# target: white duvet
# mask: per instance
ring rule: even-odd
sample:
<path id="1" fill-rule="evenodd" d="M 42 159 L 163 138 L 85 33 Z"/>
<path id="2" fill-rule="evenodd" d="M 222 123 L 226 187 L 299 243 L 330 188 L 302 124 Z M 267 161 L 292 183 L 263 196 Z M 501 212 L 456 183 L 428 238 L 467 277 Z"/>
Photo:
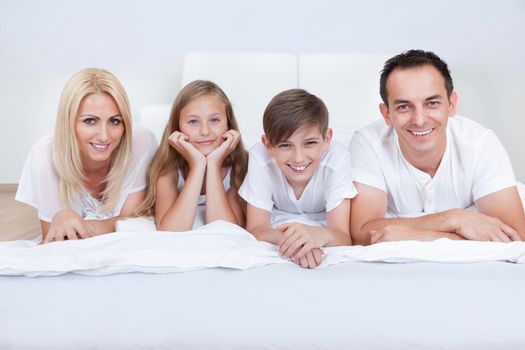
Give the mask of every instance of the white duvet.
<path id="1" fill-rule="evenodd" d="M 274 245 L 258 241 L 245 230 L 235 225 L 222 221 L 218 221 L 192 231 L 178 233 L 151 231 L 127 232 L 117 232 L 83 240 L 67 241 L 41 245 L 34 241 L 13 241 L 0 243 L 0 275 L 49 276 L 71 273 L 90 275 L 105 275 L 132 272 L 163 273 L 180 272 L 198 269 L 219 267 L 237 269 L 247 269 L 270 264 L 294 264 L 279 256 Z M 500 243 L 494 242 L 459 241 L 442 239 L 431 242 L 403 241 L 399 242 L 388 242 L 367 246 L 351 246 L 324 248 L 325 256 L 321 267 L 351 261 L 374 262 L 420 262 L 463 263 L 497 261 L 517 263 L 525 263 L 525 242 Z"/>

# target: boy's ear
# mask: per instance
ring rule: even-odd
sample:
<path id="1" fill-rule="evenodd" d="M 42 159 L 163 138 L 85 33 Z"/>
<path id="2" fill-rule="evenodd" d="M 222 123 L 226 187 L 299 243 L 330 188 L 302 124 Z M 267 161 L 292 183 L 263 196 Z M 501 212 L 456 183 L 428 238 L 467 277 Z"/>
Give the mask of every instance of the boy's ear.
<path id="1" fill-rule="evenodd" d="M 270 143 L 268 139 L 264 133 L 261 138 L 261 141 L 264 147 L 270 156 L 273 156 L 273 151 Z"/>
<path id="2" fill-rule="evenodd" d="M 327 128 L 323 140 L 323 151 L 325 151 L 329 148 L 328 147 L 330 144 L 333 137 L 333 131 L 331 128 Z"/>
<path id="3" fill-rule="evenodd" d="M 389 110 L 388 106 L 384 103 L 380 103 L 379 106 L 380 111 L 385 121 L 385 122 L 388 126 L 392 126 L 392 122 L 390 117 Z"/>

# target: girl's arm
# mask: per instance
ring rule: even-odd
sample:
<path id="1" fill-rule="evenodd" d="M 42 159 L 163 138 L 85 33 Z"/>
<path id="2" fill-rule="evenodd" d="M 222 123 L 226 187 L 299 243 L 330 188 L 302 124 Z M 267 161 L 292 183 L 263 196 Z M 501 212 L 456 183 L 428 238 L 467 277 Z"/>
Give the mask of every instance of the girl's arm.
<path id="1" fill-rule="evenodd" d="M 159 177 L 156 186 L 155 219 L 158 230 L 165 231 L 186 231 L 192 229 L 198 205 L 199 198 L 205 171 L 205 166 L 191 168 L 183 188 L 179 193 L 176 186 L 178 178 L 177 170 L 172 171 Z"/>
<path id="2" fill-rule="evenodd" d="M 207 156 L 206 187 L 206 204 L 205 219 L 207 223 L 217 220 L 224 220 L 242 226 L 244 223 L 242 212 L 237 199 L 237 189 L 230 188 L 227 194 L 224 189 L 223 180 L 221 171 L 225 160 L 235 149 L 240 140 L 240 133 L 235 130 L 228 130 L 223 136 L 224 140 L 221 145 Z"/>
<path id="3" fill-rule="evenodd" d="M 237 190 L 232 187 L 226 192 L 225 192 L 220 168 L 208 165 L 208 168 L 206 174 L 206 201 L 205 216 L 206 224 L 216 220 L 224 220 L 237 225 L 243 226 L 244 223 L 242 211 L 237 200 Z"/>
<path id="4" fill-rule="evenodd" d="M 176 169 L 159 177 L 156 186 L 155 219 L 158 230 L 166 231 L 186 231 L 192 229 L 197 210 L 199 197 L 204 179 L 206 168 L 206 159 L 204 155 L 192 145 L 188 141 L 188 136 L 177 131 L 169 136 L 168 141 L 173 148 L 187 161 L 189 168 L 189 173 L 185 181 L 184 186 L 179 194 L 176 186 L 179 174 Z"/>

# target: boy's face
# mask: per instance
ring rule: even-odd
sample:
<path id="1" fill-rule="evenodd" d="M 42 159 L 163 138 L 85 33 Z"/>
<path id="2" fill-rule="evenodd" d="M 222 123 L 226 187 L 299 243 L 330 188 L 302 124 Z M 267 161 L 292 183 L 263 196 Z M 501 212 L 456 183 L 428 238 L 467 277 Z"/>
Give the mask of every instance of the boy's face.
<path id="1" fill-rule="evenodd" d="M 328 149 L 332 136 L 332 130 L 328 129 L 324 136 L 321 134 L 320 127 L 315 125 L 306 125 L 299 128 L 287 139 L 280 142 L 275 145 L 271 145 L 266 136 L 262 135 L 262 142 L 270 156 L 274 157 L 281 171 L 282 171 L 290 185 L 295 189 L 303 189 L 313 176 L 320 163 L 323 153 Z"/>

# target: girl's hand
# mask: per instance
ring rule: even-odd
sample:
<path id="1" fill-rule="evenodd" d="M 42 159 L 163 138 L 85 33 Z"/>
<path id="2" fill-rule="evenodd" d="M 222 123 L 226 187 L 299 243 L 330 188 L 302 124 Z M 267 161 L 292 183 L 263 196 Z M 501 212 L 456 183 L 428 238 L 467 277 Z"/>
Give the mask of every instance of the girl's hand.
<path id="1" fill-rule="evenodd" d="M 285 258 L 290 258 L 294 261 L 299 261 L 309 252 L 313 249 L 322 247 L 327 243 L 329 239 L 328 235 L 329 233 L 325 228 L 312 226 L 295 222 L 293 223 L 288 223 L 278 226 L 277 229 L 283 232 L 283 234 L 278 246 L 279 253 Z"/>
<path id="2" fill-rule="evenodd" d="M 221 136 L 225 139 L 224 140 L 219 147 L 214 150 L 206 157 L 208 165 L 213 165 L 221 167 L 225 159 L 234 151 L 238 144 L 241 138 L 241 134 L 237 131 L 233 129 L 231 129 Z"/>
<path id="3" fill-rule="evenodd" d="M 206 167 L 206 157 L 195 147 L 189 142 L 188 143 L 189 138 L 188 136 L 178 131 L 175 131 L 169 136 L 168 141 L 171 146 L 188 162 L 190 168 L 193 168 L 197 166 Z"/>
<path id="4" fill-rule="evenodd" d="M 66 209 L 57 213 L 53 218 L 46 236 L 43 243 L 48 243 L 53 241 L 74 240 L 95 236 L 94 227 L 81 218 L 77 213 L 70 209 Z"/>

